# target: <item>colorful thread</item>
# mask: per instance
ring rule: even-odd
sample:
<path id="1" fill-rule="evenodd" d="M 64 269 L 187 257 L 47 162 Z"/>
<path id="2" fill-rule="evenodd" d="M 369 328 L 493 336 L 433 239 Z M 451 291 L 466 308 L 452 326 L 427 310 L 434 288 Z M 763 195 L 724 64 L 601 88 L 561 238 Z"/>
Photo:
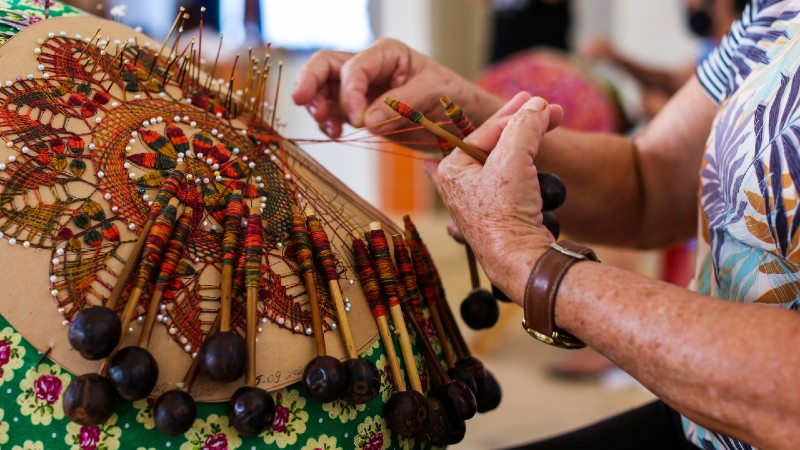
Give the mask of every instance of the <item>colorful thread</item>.
<path id="1" fill-rule="evenodd" d="M 263 230 L 260 214 L 251 214 L 248 219 L 245 237 L 245 254 L 246 256 L 244 265 L 245 285 L 247 289 L 259 287 L 259 281 L 261 276 L 261 272 L 263 255 Z"/>
<path id="2" fill-rule="evenodd" d="M 446 114 L 450 120 L 456 127 L 464 138 L 470 135 L 475 129 L 474 125 L 464 113 L 462 108 L 451 101 L 448 97 L 444 96 L 440 100 L 445 109 Z"/>
<path id="3" fill-rule="evenodd" d="M 168 205 L 162 209 L 161 213 L 151 227 L 150 233 L 147 237 L 140 263 L 140 267 L 136 281 L 136 286 L 143 287 L 147 284 L 151 277 L 159 269 L 164 252 L 168 245 L 176 221 L 177 209 L 174 205 Z"/>
<path id="4" fill-rule="evenodd" d="M 184 253 L 189 236 L 192 230 L 192 209 L 186 209 L 177 221 L 163 257 L 161 261 L 160 270 L 155 283 L 155 289 L 165 290 L 171 282 L 180 261 Z"/>
<path id="5" fill-rule="evenodd" d="M 389 307 L 392 307 L 400 304 L 397 280 L 395 274 L 395 269 L 391 259 L 387 238 L 383 230 L 370 230 L 369 246 L 374 264 L 376 274 L 381 286 L 381 290 Z"/>
<path id="6" fill-rule="evenodd" d="M 382 301 L 381 296 L 380 286 L 372 264 L 366 244 L 360 239 L 354 238 L 352 244 L 352 249 L 356 271 L 366 298 L 371 309 L 374 317 L 384 316 L 386 313 L 385 307 Z"/>
<path id="7" fill-rule="evenodd" d="M 240 229 L 243 215 L 242 194 L 238 191 L 234 191 L 229 197 L 224 220 L 224 232 L 222 242 L 222 265 L 234 265 L 237 258 L 237 249 L 239 241 Z"/>
<path id="8" fill-rule="evenodd" d="M 292 211 L 291 215 L 293 224 L 291 229 L 294 246 L 295 257 L 301 273 L 303 275 L 308 272 L 314 270 L 314 266 L 312 246 L 304 218 L 302 213 L 297 209 Z"/>
<path id="9" fill-rule="evenodd" d="M 399 279 L 405 288 L 405 296 L 401 296 L 403 309 L 407 314 L 412 315 L 418 321 L 422 321 L 422 306 L 420 292 L 416 279 L 415 269 L 412 263 L 411 257 L 405 243 L 400 239 L 394 239 L 394 255 Z"/>
<path id="10" fill-rule="evenodd" d="M 389 98 L 388 97 L 384 99 L 384 102 L 400 115 L 405 118 L 415 123 L 420 124 L 423 118 L 424 118 L 423 114 L 417 111 L 412 108 L 407 104 L 398 100 Z"/>
<path id="11" fill-rule="evenodd" d="M 310 236 L 310 240 L 316 256 L 317 263 L 327 281 L 335 281 L 339 279 L 336 264 L 336 260 L 327 235 L 320 220 L 315 216 L 307 216 L 307 223 Z"/>
<path id="12" fill-rule="evenodd" d="M 434 309 L 439 299 L 439 291 L 435 281 L 437 275 L 432 273 L 433 270 L 428 262 L 430 255 L 426 258 L 425 254 L 427 250 L 422 243 L 420 236 L 408 215 L 403 217 L 406 230 L 412 235 L 406 240 L 411 255 L 417 278 L 417 283 L 421 293 L 421 296 L 428 308 Z"/>
<path id="13" fill-rule="evenodd" d="M 163 184 L 151 206 L 149 218 L 151 220 L 155 220 L 160 213 L 162 209 L 166 206 L 170 199 L 178 195 L 185 180 L 185 174 L 179 170 L 173 170 L 165 180 Z"/>

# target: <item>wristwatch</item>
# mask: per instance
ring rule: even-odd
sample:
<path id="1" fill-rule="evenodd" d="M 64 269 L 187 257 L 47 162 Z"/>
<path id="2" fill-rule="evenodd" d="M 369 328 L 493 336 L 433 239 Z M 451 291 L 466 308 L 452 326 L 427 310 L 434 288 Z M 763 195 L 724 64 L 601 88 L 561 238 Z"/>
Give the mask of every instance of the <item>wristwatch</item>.
<path id="1" fill-rule="evenodd" d="M 577 349 L 585 347 L 585 343 L 574 336 L 559 328 L 555 323 L 555 302 L 559 286 L 568 270 L 575 264 L 582 261 L 599 261 L 594 251 L 587 247 L 567 240 L 558 243 L 552 242 L 549 248 L 539 259 L 533 268 L 527 282 L 523 303 L 524 316 L 522 324 L 524 329 L 536 339 L 547 344 L 566 349 Z"/>

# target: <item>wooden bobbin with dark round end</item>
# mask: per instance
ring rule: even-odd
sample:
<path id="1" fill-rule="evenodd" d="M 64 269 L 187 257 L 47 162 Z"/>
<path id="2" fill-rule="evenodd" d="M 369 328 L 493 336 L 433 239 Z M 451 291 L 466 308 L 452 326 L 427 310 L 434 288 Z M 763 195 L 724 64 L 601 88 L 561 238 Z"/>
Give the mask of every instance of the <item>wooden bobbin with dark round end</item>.
<path id="1" fill-rule="evenodd" d="M 177 385 L 176 389 L 165 392 L 157 399 L 153 409 L 153 415 L 154 421 L 160 432 L 165 435 L 171 436 L 183 434 L 190 429 L 196 419 L 197 411 L 197 406 L 192 396 L 189 394 L 199 371 L 199 358 L 193 358 L 182 382 Z M 218 314 L 208 332 L 206 339 L 213 336 L 219 332 L 220 322 L 220 317 Z"/>
<path id="2" fill-rule="evenodd" d="M 440 441 L 433 444 L 442 447 L 449 445 L 454 445 L 459 443 L 464 439 L 466 432 L 466 421 L 449 418 L 450 419 L 446 422 L 445 431 Z"/>
<path id="3" fill-rule="evenodd" d="M 463 382 L 451 379 L 442 367 L 430 343 L 425 337 L 424 331 L 419 323 L 415 321 L 412 315 L 407 315 L 407 320 L 411 325 L 422 348 L 425 358 L 437 396 L 448 410 L 449 416 L 456 420 L 467 420 L 473 417 L 477 411 L 477 405 L 475 395 L 471 389 Z"/>
<path id="4" fill-rule="evenodd" d="M 305 367 L 302 378 L 303 387 L 310 398 L 321 403 L 327 403 L 340 397 L 347 387 L 349 383 L 343 364 L 337 359 L 327 355 L 321 316 L 313 270 L 313 256 L 311 261 L 298 261 L 309 301 L 311 320 L 317 356 L 310 361 Z M 293 217 L 293 237 L 296 242 L 306 242 L 310 251 L 311 245 L 305 219 L 302 212 L 296 205 L 292 205 L 291 209 Z M 301 269 L 304 267 L 311 267 L 308 269 Z M 299 254 L 297 258 L 303 258 Z"/>
<path id="5" fill-rule="evenodd" d="M 123 348 L 114 354 L 109 361 L 108 369 L 109 379 L 121 397 L 127 400 L 137 400 L 147 397 L 152 391 L 158 379 L 159 369 L 156 361 L 148 350 L 151 336 L 164 293 L 174 273 L 174 268 L 180 260 L 186 245 L 186 240 L 191 232 L 193 208 L 187 207 L 177 221 L 164 254 L 158 277 L 161 281 L 157 283 L 150 301 L 138 345 Z M 178 199 L 174 199 L 170 201 L 171 206 Z"/>
<path id="6" fill-rule="evenodd" d="M 472 290 L 462 302 L 460 306 L 461 317 L 468 326 L 473 329 L 478 330 L 489 328 L 495 325 L 499 317 L 499 310 L 496 299 L 491 292 L 481 288 L 476 259 L 474 253 L 469 245 L 466 245 L 466 250 L 470 276 L 472 286 Z"/>
<path id="7" fill-rule="evenodd" d="M 229 330 L 217 334 L 213 338 L 208 339 L 198 355 L 198 358 L 201 362 L 203 372 L 211 379 L 218 381 L 232 382 L 242 377 L 246 368 L 246 350 L 244 340 L 234 332 Z"/>
<path id="8" fill-rule="evenodd" d="M 220 318 L 220 332 L 206 339 L 198 355 L 200 369 L 210 378 L 217 381 L 232 382 L 242 377 L 245 373 L 247 362 L 247 351 L 244 340 L 237 334 L 231 330 L 231 317 L 232 285 L 234 265 L 223 262 L 221 272 L 220 295 L 220 308 L 218 314 Z M 240 230 L 241 217 L 237 217 L 231 227 L 226 219 L 225 238 L 236 241 Z M 241 191 L 235 190 L 232 195 L 241 198 Z"/>
<path id="9" fill-rule="evenodd" d="M 121 338 L 123 327 L 122 320 L 115 310 L 128 282 L 138 267 L 146 242 L 154 221 L 153 217 L 158 209 L 166 205 L 156 201 L 151 210 L 151 215 L 141 229 L 140 234 L 125 264 L 120 272 L 116 283 L 105 305 L 92 307 L 80 312 L 68 329 L 68 340 L 74 349 L 78 351 L 82 357 L 91 360 L 98 360 L 108 357 L 116 347 Z M 184 162 L 177 165 L 173 175 L 182 178 L 187 166 Z M 164 198 L 164 204 L 170 196 L 164 187 L 159 193 L 159 198 Z"/>
<path id="10" fill-rule="evenodd" d="M 427 402 L 422 393 L 415 390 L 407 390 L 405 380 L 401 370 L 386 316 L 386 307 L 373 265 L 369 255 L 369 251 L 359 235 L 354 234 L 352 239 L 353 255 L 356 261 L 357 274 L 377 325 L 382 343 L 384 347 L 391 376 L 396 391 L 384 406 L 383 413 L 391 430 L 400 435 L 407 437 L 414 437 L 422 427 L 427 419 Z"/>
<path id="11" fill-rule="evenodd" d="M 477 405 L 477 411 L 483 413 L 495 409 L 499 404 L 502 398 L 502 390 L 493 375 L 486 369 L 481 361 L 471 355 L 467 346 L 448 307 L 445 305 L 442 309 L 442 314 L 445 319 L 445 325 L 452 337 L 455 336 L 451 341 L 459 358 L 454 366 L 463 370 L 475 379 L 477 391 L 475 395 Z"/>
<path id="12" fill-rule="evenodd" d="M 353 404 L 361 404 L 369 402 L 376 397 L 380 392 L 380 388 L 381 378 L 380 373 L 374 363 L 363 358 L 356 357 L 348 359 L 344 363 L 344 368 L 349 380 L 348 386 L 342 394 L 341 399 Z"/>
<path id="13" fill-rule="evenodd" d="M 262 248 L 263 236 L 260 211 L 261 207 L 260 203 L 255 210 L 251 210 L 251 214 L 248 218 L 248 225 L 245 236 L 245 250 L 247 258 L 245 264 L 246 308 L 246 331 L 247 367 L 245 375 L 246 384 L 234 393 L 229 403 L 229 413 L 232 424 L 239 433 L 246 436 L 255 436 L 266 430 L 273 422 L 275 411 L 275 404 L 272 396 L 261 388 L 256 387 L 256 376 L 257 372 L 256 361 L 257 356 L 256 347 L 256 333 L 258 320 L 257 313 L 259 280 L 263 258 Z"/>
<path id="14" fill-rule="evenodd" d="M 261 433 L 271 425 L 274 419 L 275 411 L 275 404 L 271 395 L 264 390 L 253 386 L 242 386 L 235 392 L 230 401 L 229 406 L 229 414 L 232 419 L 233 425 L 240 434 L 247 436 L 255 436 Z"/>
<path id="15" fill-rule="evenodd" d="M 159 372 L 158 364 L 148 350 L 141 347 L 135 346 L 129 346 L 121 349 L 112 356 L 109 365 L 109 379 L 119 395 L 124 399 L 133 401 L 142 399 L 148 396 L 155 386 Z"/>
<path id="16" fill-rule="evenodd" d="M 499 317 L 499 310 L 495 296 L 486 289 L 477 288 L 472 290 L 462 302 L 460 306 L 461 316 L 466 325 L 475 330 L 480 330 L 490 328 L 496 324 Z"/>
<path id="17" fill-rule="evenodd" d="M 502 391 L 501 387 L 492 373 L 488 370 L 484 370 L 484 377 L 480 380 L 476 380 L 478 389 L 478 393 L 476 397 L 477 403 L 477 409 L 479 413 L 483 413 L 496 409 L 502 398 Z"/>
<path id="18" fill-rule="evenodd" d="M 328 291 L 333 301 L 336 310 L 338 321 L 338 329 L 343 342 L 348 359 L 343 364 L 343 369 L 348 382 L 347 386 L 340 395 L 341 399 L 349 403 L 362 404 L 374 399 L 379 394 L 381 381 L 380 373 L 374 363 L 365 359 L 359 358 L 347 312 L 342 295 L 338 280 L 338 275 L 332 270 L 322 270 L 323 274 L 328 283 Z M 307 204 L 305 211 L 306 219 L 313 249 L 319 267 L 323 268 L 327 265 L 335 268 L 335 262 L 328 237 L 320 221 L 316 218 L 314 208 Z"/>
<path id="19" fill-rule="evenodd" d="M 447 334 L 445 331 L 441 315 L 437 306 L 438 300 L 435 286 L 433 286 L 434 281 L 430 277 L 430 273 L 425 271 L 426 260 L 419 243 L 410 229 L 406 229 L 404 232 L 405 241 L 409 244 L 409 248 L 414 264 L 418 279 L 418 283 L 421 289 L 423 303 L 428 309 L 437 337 L 440 341 L 441 347 L 447 366 L 451 368 L 455 366 L 456 357 L 448 344 Z M 405 216 L 403 221 L 410 221 L 409 217 Z M 425 272 L 424 276 L 421 272 Z"/>
<path id="20" fill-rule="evenodd" d="M 452 367 L 447 369 L 447 374 L 452 380 L 461 382 L 462 383 L 469 388 L 472 393 L 477 397 L 477 383 L 474 377 L 470 373 L 463 369 L 459 367 Z"/>

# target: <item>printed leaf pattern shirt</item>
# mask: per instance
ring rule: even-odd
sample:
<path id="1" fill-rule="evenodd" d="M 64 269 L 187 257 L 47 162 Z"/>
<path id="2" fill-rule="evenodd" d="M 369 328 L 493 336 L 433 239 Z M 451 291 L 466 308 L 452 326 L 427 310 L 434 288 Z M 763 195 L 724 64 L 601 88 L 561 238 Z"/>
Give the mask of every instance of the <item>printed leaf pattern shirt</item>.
<path id="1" fill-rule="evenodd" d="M 697 76 L 719 107 L 701 166 L 700 215 L 695 289 L 700 293 L 731 301 L 762 304 L 797 310 L 800 291 L 800 212 L 798 208 L 800 185 L 800 37 L 800 0 L 753 0 L 719 46 L 698 68 Z M 751 446 L 703 428 L 684 418 L 684 428 L 688 439 L 703 449 L 753 449 Z"/>

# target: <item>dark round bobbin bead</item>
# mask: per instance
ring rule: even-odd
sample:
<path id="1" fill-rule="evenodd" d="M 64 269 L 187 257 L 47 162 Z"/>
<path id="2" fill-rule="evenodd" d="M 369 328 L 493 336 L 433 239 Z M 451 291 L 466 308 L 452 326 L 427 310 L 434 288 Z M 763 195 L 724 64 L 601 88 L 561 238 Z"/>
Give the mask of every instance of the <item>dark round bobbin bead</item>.
<path id="1" fill-rule="evenodd" d="M 353 404 L 361 404 L 366 403 L 373 399 L 379 394 L 381 385 L 381 378 L 380 373 L 376 366 L 371 362 L 362 358 L 355 358 L 344 361 L 344 368 L 349 380 L 348 386 L 342 394 L 341 399 Z"/>
<path id="2" fill-rule="evenodd" d="M 392 395 L 389 400 L 384 406 L 384 415 L 391 430 L 405 437 L 411 437 L 417 434 L 424 426 L 428 418 L 428 406 L 427 399 L 421 394 L 414 390 L 410 390 L 402 392 L 398 392 Z"/>
<path id="3" fill-rule="evenodd" d="M 262 389 L 254 387 L 243 386 L 236 391 L 232 397 L 229 406 L 229 412 L 233 426 L 241 434 L 247 436 L 254 436 L 259 434 L 266 430 L 273 422 L 276 409 L 274 401 L 271 395 Z"/>
<path id="4" fill-rule="evenodd" d="M 341 361 L 329 356 L 317 356 L 309 362 L 304 371 L 302 380 L 306 393 L 313 399 L 321 403 L 326 403 L 332 401 L 342 395 L 347 387 L 349 382 L 346 371 Z"/>
<path id="5" fill-rule="evenodd" d="M 543 202 L 542 211 L 552 211 L 562 206 L 566 198 L 566 187 L 562 180 L 555 174 L 546 172 L 542 172 L 537 175 L 540 187 L 541 197 Z"/>
<path id="6" fill-rule="evenodd" d="M 68 339 L 73 348 L 79 352 L 84 358 L 91 360 L 98 360 L 107 357 L 114 349 L 121 336 L 121 320 L 115 311 L 105 307 L 93 307 L 80 312 L 69 328 Z"/>
<path id="7" fill-rule="evenodd" d="M 438 396 L 446 408 L 450 417 L 459 420 L 467 420 L 473 417 L 477 411 L 477 403 L 476 398 L 472 391 L 463 383 L 459 381 L 451 381 L 442 388 Z"/>
<path id="8" fill-rule="evenodd" d="M 133 401 L 145 398 L 152 392 L 158 378 L 159 371 L 157 363 L 151 354 L 145 349 L 131 345 L 120 350 L 111 358 L 109 366 L 109 378 L 112 384 L 122 398 Z"/>
<path id="9" fill-rule="evenodd" d="M 474 289 L 469 293 L 460 306 L 461 317 L 470 328 L 477 330 L 489 328 L 496 324 L 499 317 L 499 309 L 495 298 L 492 293 L 484 289 Z"/>
<path id="10" fill-rule="evenodd" d="M 84 426 L 97 426 L 107 421 L 113 413 L 117 397 L 116 391 L 107 378 L 95 373 L 80 375 L 73 379 L 63 394 L 63 407 L 66 415 L 71 421 Z"/>
<path id="11" fill-rule="evenodd" d="M 466 432 L 466 425 L 465 421 L 452 418 L 446 422 L 445 432 L 440 441 L 433 444 L 442 447 L 449 445 L 454 445 L 460 442 L 464 439 Z"/>
<path id="12" fill-rule="evenodd" d="M 232 332 L 220 332 L 206 339 L 198 356 L 200 358 L 199 365 L 201 370 L 210 378 L 217 381 L 231 382 L 236 380 L 243 376 L 246 368 L 247 360 L 246 346 L 244 340 L 236 334 Z"/>
<path id="13" fill-rule="evenodd" d="M 166 392 L 159 397 L 154 405 L 153 414 L 154 421 L 160 432 L 165 435 L 172 436 L 185 433 L 192 427 L 197 415 L 197 407 L 196 403 L 190 395 L 184 391 L 175 389 Z"/>

